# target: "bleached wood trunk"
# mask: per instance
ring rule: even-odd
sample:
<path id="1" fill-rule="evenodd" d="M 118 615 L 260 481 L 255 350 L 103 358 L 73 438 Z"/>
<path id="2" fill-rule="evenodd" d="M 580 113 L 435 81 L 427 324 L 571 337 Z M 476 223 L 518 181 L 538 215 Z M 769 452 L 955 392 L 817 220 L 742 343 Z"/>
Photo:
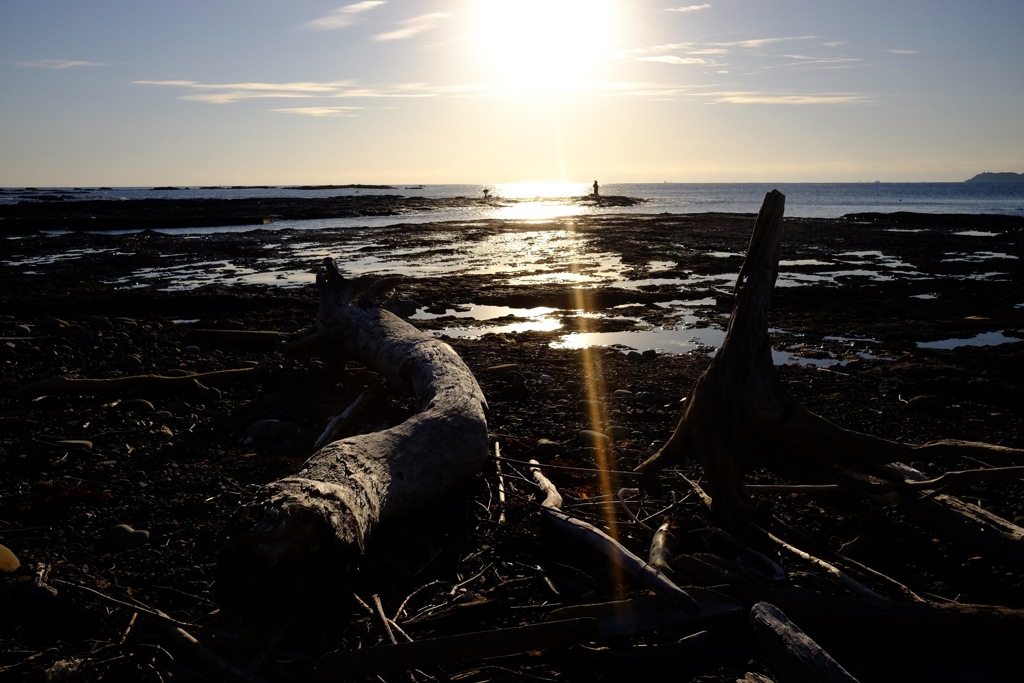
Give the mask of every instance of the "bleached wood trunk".
<path id="1" fill-rule="evenodd" d="M 296 474 L 268 484 L 266 502 L 247 511 L 251 527 L 237 536 L 221 555 L 217 578 L 229 602 L 255 597 L 251 591 L 275 590 L 287 597 L 296 587 L 292 584 L 321 572 L 341 578 L 364 553 L 368 539 L 381 522 L 421 507 L 443 495 L 480 470 L 488 454 L 486 400 L 472 372 L 450 346 L 373 304 L 383 287 L 366 292 L 354 300 L 355 288 L 328 258 L 318 280 L 321 298 L 315 333 L 298 344 L 306 351 L 358 359 L 416 398 L 416 414 L 390 429 L 333 441 L 316 452 Z"/>

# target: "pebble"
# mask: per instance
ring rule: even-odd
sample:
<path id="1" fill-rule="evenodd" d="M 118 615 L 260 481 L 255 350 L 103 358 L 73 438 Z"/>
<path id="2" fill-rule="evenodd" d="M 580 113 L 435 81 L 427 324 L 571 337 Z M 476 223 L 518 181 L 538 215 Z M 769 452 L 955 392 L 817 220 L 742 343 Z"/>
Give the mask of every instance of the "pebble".
<path id="1" fill-rule="evenodd" d="M 129 550 L 143 546 L 149 542 L 150 532 L 146 530 L 137 530 L 126 524 L 119 524 L 104 531 L 101 538 L 103 544 L 115 551 Z"/>
<path id="2" fill-rule="evenodd" d="M 264 419 L 251 424 L 246 431 L 246 443 L 250 443 L 257 440 L 272 440 L 290 436 L 296 433 L 298 427 L 293 423 L 287 422 L 275 419 Z"/>
<path id="3" fill-rule="evenodd" d="M 143 364 L 141 357 L 135 354 L 126 354 L 119 359 L 118 362 L 119 367 L 124 368 L 136 368 L 142 366 Z"/>
<path id="4" fill-rule="evenodd" d="M 521 373 L 521 369 L 519 365 L 514 363 L 510 363 L 506 364 L 502 364 L 489 367 L 485 371 L 491 374 L 502 375 L 506 375 L 514 373 Z"/>
<path id="5" fill-rule="evenodd" d="M 14 336 L 30 336 L 32 332 L 31 328 L 25 324 L 19 324 L 14 326 L 13 330 Z"/>
<path id="6" fill-rule="evenodd" d="M 640 352 L 634 351 L 629 351 L 627 354 L 627 358 L 631 361 L 637 362 L 643 360 L 643 356 Z"/>
<path id="7" fill-rule="evenodd" d="M 653 405 L 658 405 L 668 403 L 669 399 L 664 395 L 659 393 L 643 391 L 636 394 L 636 399 L 644 404 Z"/>
<path id="8" fill-rule="evenodd" d="M 4 545 L 0 544 L 0 572 L 13 572 L 17 570 L 20 565 L 20 561 L 12 551 Z"/>
<path id="9" fill-rule="evenodd" d="M 600 432 L 589 430 L 582 430 L 578 433 L 577 440 L 581 445 L 594 447 L 605 446 L 609 444 L 611 440 L 608 436 Z"/>
<path id="10" fill-rule="evenodd" d="M 616 442 L 626 441 L 630 438 L 631 434 L 630 430 L 623 426 L 610 426 L 605 430 L 605 434 L 612 440 Z"/>
<path id="11" fill-rule="evenodd" d="M 615 398 L 628 398 L 633 396 L 633 392 L 629 390 L 625 389 L 617 389 L 611 394 Z"/>
<path id="12" fill-rule="evenodd" d="M 562 447 L 559 443 L 546 438 L 539 438 L 531 453 L 532 457 L 540 461 L 548 460 L 556 456 L 562 451 Z"/>
<path id="13" fill-rule="evenodd" d="M 131 413 L 152 413 L 156 412 L 155 406 L 149 401 L 145 399 L 138 398 L 126 400 L 120 403 L 116 406 L 118 410 Z"/>
<path id="14" fill-rule="evenodd" d="M 924 394 L 910 398 L 908 404 L 910 407 L 920 411 L 934 414 L 943 412 L 946 408 L 947 401 L 938 395 Z"/>

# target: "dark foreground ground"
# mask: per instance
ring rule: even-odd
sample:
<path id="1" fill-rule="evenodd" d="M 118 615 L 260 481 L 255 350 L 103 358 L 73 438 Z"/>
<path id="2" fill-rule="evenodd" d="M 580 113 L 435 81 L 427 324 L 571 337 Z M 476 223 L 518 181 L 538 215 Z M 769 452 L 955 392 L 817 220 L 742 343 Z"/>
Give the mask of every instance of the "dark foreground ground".
<path id="1" fill-rule="evenodd" d="M 11 680 L 208 681 L 228 679 L 147 609 L 169 614 L 244 680 L 305 680 L 323 652 L 374 647 L 390 640 L 375 603 L 413 640 L 539 623 L 555 608 L 640 594 L 643 588 L 615 581 L 601 558 L 542 529 L 533 485 L 524 466 L 504 463 L 507 503 L 501 507 L 494 464 L 429 510 L 381 529 L 355 578 L 305 587 L 309 597 L 289 615 L 239 618 L 218 606 L 215 568 L 223 534 L 239 505 L 253 499 L 262 484 L 300 469 L 328 417 L 340 412 L 376 377 L 353 363 L 340 371 L 287 358 L 277 347 L 203 338 L 196 329 L 297 331 L 311 324 L 318 304 L 313 289 L 215 284 L 189 291 L 162 291 L 159 277 L 136 288 L 123 284 L 137 269 L 225 259 L 257 270 L 295 234 L 262 232 L 188 240 L 165 234 L 32 236 L 4 241 L 0 269 L 0 543 L 21 561 L 19 570 L 0 573 L 0 676 Z M 961 217 L 869 216 L 840 221 L 787 220 L 782 257 L 789 271 L 813 276 L 833 255 L 881 251 L 908 266 L 867 278 L 855 264 L 828 284 L 777 288 L 771 314 L 776 347 L 792 347 L 798 354 L 849 360 L 822 370 L 795 364 L 778 367 L 780 378 L 808 408 L 848 428 L 910 443 L 950 437 L 1024 448 L 1024 343 L 925 350 L 916 343 L 996 332 L 1023 338 L 1022 221 Z M 709 356 L 553 350 L 549 332 L 452 340 L 488 395 L 492 439 L 506 459 L 544 461 L 567 500 L 566 510 L 605 528 L 610 509 L 624 544 L 642 556 L 662 515 L 670 511 L 684 531 L 713 523 L 678 474 L 669 472 L 646 498 L 621 494 L 643 525 L 631 520 L 614 492 L 637 485 L 629 475 L 612 475 L 611 497 L 602 491 L 582 429 L 613 430 L 615 471 L 630 471 L 670 436 L 683 398 L 709 362 Z M 885 573 L 928 599 L 1024 607 L 1024 564 L 1006 565 L 911 522 L 899 511 L 848 498 L 777 495 L 761 498 L 760 519 L 796 545 L 828 558 L 846 557 Z M 774 676 L 752 641 L 745 614 L 716 622 L 482 661 L 470 657 L 383 680 L 734 681 L 751 672 Z M 595 217 L 572 225 L 591 250 L 619 254 L 635 279 L 692 277 L 685 298 L 711 298 L 701 314 L 721 325 L 733 303 L 726 287 L 700 283 L 699 275 L 739 270 L 753 216 Z M 435 311 L 467 303 L 564 308 L 565 325 L 614 330 L 615 321 L 586 319 L 565 303 L 573 300 L 599 312 L 630 302 L 650 325 L 669 324 L 656 304 L 680 297 L 677 286 L 577 291 L 565 284 L 514 286 L 488 276 L 408 277 L 398 295 Z M 861 634 L 821 639 L 860 680 L 1015 680 L 1012 668 L 993 663 L 967 632 L 959 649 L 914 647 Z M 185 394 L 52 395 L 28 401 L 8 397 L 16 388 L 52 376 L 103 378 L 251 367 L 268 364 L 260 381 Z M 961 488 L 958 495 L 1012 521 L 1024 522 L 1024 487 L 1015 481 Z M 378 229 L 374 238 L 393 248 L 457 249 L 437 242 L 440 227 Z M 403 396 L 382 391 L 358 428 L 373 429 L 404 419 L 410 408 Z M 467 240 L 525 229 L 522 225 L 482 223 L 462 227 Z M 361 230 L 300 236 L 326 248 L 365 237 Z M 971 462 L 913 462 L 931 474 L 980 466 Z M 609 424 L 591 425 L 587 401 L 599 400 Z M 765 548 L 791 572 L 814 572 L 799 561 Z M 758 482 L 787 481 L 773 472 L 754 471 Z M 595 396 L 587 388 L 588 367 L 600 380 Z M 699 479 L 699 467 L 687 462 L 680 473 Z M 59 256 L 79 249 L 98 250 L 71 260 Z"/>

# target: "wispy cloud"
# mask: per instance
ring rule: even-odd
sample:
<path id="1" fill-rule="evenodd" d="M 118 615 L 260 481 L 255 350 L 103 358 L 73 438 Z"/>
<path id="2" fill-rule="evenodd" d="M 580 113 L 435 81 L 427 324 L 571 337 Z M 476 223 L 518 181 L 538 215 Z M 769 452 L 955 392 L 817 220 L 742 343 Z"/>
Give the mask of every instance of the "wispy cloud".
<path id="1" fill-rule="evenodd" d="M 343 88 L 352 86 L 354 81 L 268 83 L 264 82 L 207 83 L 185 80 L 138 80 L 134 84 L 181 88 L 187 92 L 179 98 L 183 100 L 205 102 L 215 104 L 229 104 L 245 100 L 275 98 L 305 98 L 317 96 L 333 96 Z"/>
<path id="2" fill-rule="evenodd" d="M 667 8 L 666 12 L 667 11 L 685 13 L 693 12 L 711 8 L 713 6 L 710 4 L 702 4 L 700 5 L 695 5 L 685 6 L 673 8 Z"/>
<path id="3" fill-rule="evenodd" d="M 720 104 L 757 104 L 780 105 L 834 105 L 865 104 L 871 102 L 870 98 L 854 93 L 779 93 L 748 91 L 736 91 L 732 92 L 717 92 L 704 94 L 709 103 Z"/>
<path id="4" fill-rule="evenodd" d="M 359 115 L 356 112 L 364 108 L 360 107 L 338 106 L 315 106 L 313 107 L 277 108 L 272 110 L 273 112 L 284 113 L 317 118 L 326 117 L 355 117 Z"/>
<path id="5" fill-rule="evenodd" d="M 108 66 L 103 63 L 83 60 L 46 59 L 26 62 L 19 62 L 18 66 L 22 68 L 55 70 L 73 68 Z"/>
<path id="6" fill-rule="evenodd" d="M 473 93 L 473 86 L 457 85 L 442 86 L 423 83 L 403 83 L 374 86 L 366 86 L 352 80 L 345 80 L 322 82 L 309 82 L 305 81 L 278 83 L 260 82 L 208 83 L 186 80 L 138 80 L 134 84 L 175 88 L 185 91 L 178 99 L 216 104 L 231 104 L 248 100 L 312 98 L 328 99 L 349 98 L 419 98 Z M 290 108 L 288 113 L 299 113 L 299 109 L 311 111 L 318 107 Z M 340 107 L 328 107 L 333 110 L 340 110 Z"/>
<path id="7" fill-rule="evenodd" d="M 919 54 L 920 51 L 915 49 L 888 49 L 884 51 L 893 54 L 908 55 Z"/>
<path id="8" fill-rule="evenodd" d="M 366 0 L 366 1 L 344 6 L 325 16 L 310 21 L 302 26 L 307 29 L 325 31 L 341 29 L 355 24 L 358 20 L 360 14 L 386 3 L 382 0 Z"/>
<path id="9" fill-rule="evenodd" d="M 711 43 L 711 45 L 726 47 L 759 48 L 774 44 L 798 41 L 804 41 L 815 40 L 819 38 L 818 36 L 810 35 L 804 36 L 791 36 L 750 39 L 728 42 L 721 42 Z"/>
<path id="10" fill-rule="evenodd" d="M 379 41 L 390 41 L 407 39 L 418 34 L 429 30 L 433 28 L 440 22 L 450 17 L 448 13 L 431 13 L 408 19 L 400 23 L 401 27 L 393 31 L 377 34 L 374 38 Z"/>
<path id="11" fill-rule="evenodd" d="M 680 65 L 707 65 L 709 61 L 699 57 L 680 57 L 676 55 L 663 55 L 659 56 L 642 57 L 639 61 L 648 62 L 657 62 Z"/>

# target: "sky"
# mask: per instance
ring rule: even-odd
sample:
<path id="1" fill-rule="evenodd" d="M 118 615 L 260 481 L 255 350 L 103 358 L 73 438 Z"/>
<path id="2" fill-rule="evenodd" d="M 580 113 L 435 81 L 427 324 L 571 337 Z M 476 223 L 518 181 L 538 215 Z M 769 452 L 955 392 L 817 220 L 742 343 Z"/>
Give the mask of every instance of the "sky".
<path id="1" fill-rule="evenodd" d="M 1024 1 L 1013 0 L 717 0 L 693 5 L 661 0 L 372 0 L 353 2 L 274 0 L 89 0 L 0 0 L 0 187 L 397 183 L 496 183 L 549 181 L 662 182 L 960 181 L 983 171 L 1024 171 Z"/>

